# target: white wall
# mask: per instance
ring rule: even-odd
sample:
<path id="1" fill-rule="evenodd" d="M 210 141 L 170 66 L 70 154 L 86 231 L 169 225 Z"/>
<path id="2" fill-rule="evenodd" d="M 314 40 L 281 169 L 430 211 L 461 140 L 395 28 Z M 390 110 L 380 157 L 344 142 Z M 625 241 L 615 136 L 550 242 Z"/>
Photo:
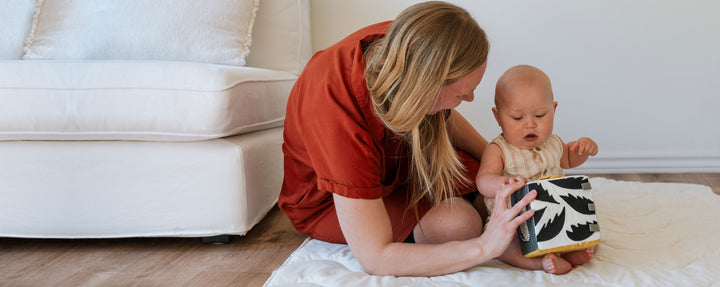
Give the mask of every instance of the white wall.
<path id="1" fill-rule="evenodd" d="M 572 0 L 515 0 L 499 1 L 479 0 L 451 1 L 469 10 L 489 35 L 491 47 L 487 72 L 476 92 L 475 102 L 463 104 L 458 108 L 486 138 L 491 139 L 500 132 L 490 112 L 495 81 L 504 70 L 516 64 L 529 64 L 541 67 L 551 78 L 558 106 L 555 131 L 567 142 L 581 136 L 589 136 L 598 142 L 601 153 L 571 173 L 619 172 L 720 172 L 720 35 L 720 17 L 716 17 L 720 2 L 711 0 L 669 1 L 635 0 L 580 1 Z M 313 47 L 316 51 L 326 47 L 362 26 L 393 18 L 405 8 L 419 1 L 357 0 L 311 0 Z"/>

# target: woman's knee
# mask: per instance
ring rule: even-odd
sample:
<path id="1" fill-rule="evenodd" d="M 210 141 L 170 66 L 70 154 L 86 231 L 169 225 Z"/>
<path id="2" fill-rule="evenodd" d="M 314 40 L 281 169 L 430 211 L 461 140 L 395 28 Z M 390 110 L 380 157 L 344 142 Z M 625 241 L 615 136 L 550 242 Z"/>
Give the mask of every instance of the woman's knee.
<path id="1" fill-rule="evenodd" d="M 429 210 L 421 219 L 414 230 L 414 236 L 417 243 L 438 243 L 468 239 L 480 236 L 483 230 L 483 222 L 481 216 L 473 206 L 467 201 L 459 197 L 455 197 L 444 201 L 439 205 Z"/>

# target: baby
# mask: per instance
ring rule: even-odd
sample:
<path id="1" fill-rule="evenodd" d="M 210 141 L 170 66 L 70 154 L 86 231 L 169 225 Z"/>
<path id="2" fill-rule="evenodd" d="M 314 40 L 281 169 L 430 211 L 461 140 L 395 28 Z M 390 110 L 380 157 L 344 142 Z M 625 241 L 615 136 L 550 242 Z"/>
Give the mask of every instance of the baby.
<path id="1" fill-rule="evenodd" d="M 589 156 L 598 154 L 598 145 L 589 138 L 584 137 L 566 144 L 553 132 L 554 115 L 557 105 L 554 100 L 550 80 L 544 72 L 532 66 L 521 65 L 510 68 L 503 74 L 496 85 L 495 106 L 492 110 L 497 121 L 502 130 L 501 134 L 490 143 L 483 154 L 477 178 L 479 192 L 487 198 L 494 198 L 497 190 L 513 181 L 527 182 L 549 176 L 564 176 L 563 169 L 575 168 L 585 162 Z M 593 257 L 594 247 L 569 253 L 558 256 L 551 253 L 539 258 L 525 258 L 518 249 L 510 256 L 499 258 L 512 266 L 530 269 L 542 269 L 549 273 L 564 274 L 570 271 L 573 267 L 587 262 Z"/>

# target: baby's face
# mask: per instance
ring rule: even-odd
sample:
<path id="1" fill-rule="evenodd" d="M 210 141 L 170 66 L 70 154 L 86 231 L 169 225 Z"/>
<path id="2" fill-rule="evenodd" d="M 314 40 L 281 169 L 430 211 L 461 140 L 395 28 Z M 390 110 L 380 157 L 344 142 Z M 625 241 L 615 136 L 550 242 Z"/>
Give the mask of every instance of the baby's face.
<path id="1" fill-rule="evenodd" d="M 551 135 L 553 130 L 554 114 L 557 104 L 553 99 L 552 95 L 548 93 L 546 89 L 535 87 L 531 85 L 518 85 L 508 90 L 498 104 L 497 108 L 493 110 L 495 114 L 496 119 L 501 127 L 503 134 L 510 144 L 523 149 L 533 149 L 543 144 Z"/>

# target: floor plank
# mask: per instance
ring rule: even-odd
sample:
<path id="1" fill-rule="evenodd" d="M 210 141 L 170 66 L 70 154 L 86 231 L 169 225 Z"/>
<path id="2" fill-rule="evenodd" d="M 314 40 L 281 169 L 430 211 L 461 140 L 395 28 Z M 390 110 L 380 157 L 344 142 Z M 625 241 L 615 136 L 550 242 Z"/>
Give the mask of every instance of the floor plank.
<path id="1" fill-rule="evenodd" d="M 629 181 L 648 182 L 682 183 L 690 183 L 710 186 L 716 194 L 720 194 L 720 173 L 655 173 L 639 174 L 593 174 L 588 176 L 595 177 L 604 177 L 617 180 Z"/>
<path id="2" fill-rule="evenodd" d="M 196 238 L 139 238 L 92 240 L 72 240 L 0 238 L 0 286 L 261 286 L 268 278 L 307 237 L 295 231 L 286 216 L 276 206 L 264 219 L 244 237 L 235 237 L 231 243 L 219 245 L 203 244 Z M 709 185 L 714 192 L 720 194 L 720 173 L 684 173 L 680 174 L 595 174 L 590 177 L 604 177 L 618 180 L 648 182 L 676 182 Z"/>

